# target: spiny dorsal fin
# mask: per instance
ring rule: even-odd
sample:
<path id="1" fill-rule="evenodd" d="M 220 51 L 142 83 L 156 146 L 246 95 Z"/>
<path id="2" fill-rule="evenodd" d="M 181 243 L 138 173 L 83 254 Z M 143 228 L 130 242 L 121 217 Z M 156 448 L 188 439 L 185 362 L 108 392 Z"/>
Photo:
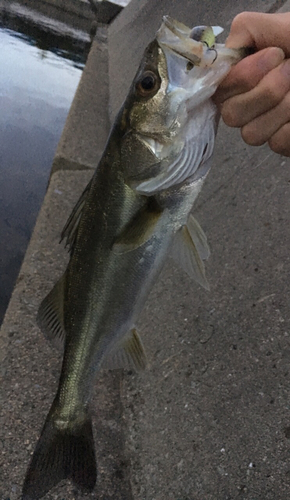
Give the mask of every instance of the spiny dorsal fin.
<path id="1" fill-rule="evenodd" d="M 75 206 L 72 211 L 65 225 L 61 234 L 61 241 L 66 239 L 65 246 L 69 248 L 69 251 L 71 251 L 74 245 L 77 234 L 79 223 L 81 218 L 84 205 L 85 205 L 87 194 L 91 186 L 93 178 L 86 187 Z"/>
<path id="2" fill-rule="evenodd" d="M 122 368 L 129 369 L 133 369 L 137 371 L 140 371 L 145 369 L 147 365 L 147 359 L 145 351 L 140 337 L 136 329 L 134 327 L 125 338 L 116 347 L 102 363 L 102 369 L 118 369 Z"/>
<path id="3" fill-rule="evenodd" d="M 157 223 L 162 213 L 160 209 L 153 200 L 149 199 L 145 208 L 140 209 L 131 221 L 127 224 L 122 232 L 116 239 L 112 249 L 114 253 L 121 254 L 129 252 L 139 247 L 148 241 L 152 237 Z"/>
<path id="4" fill-rule="evenodd" d="M 48 295 L 44 299 L 40 305 L 37 317 L 37 321 L 39 326 L 45 335 L 58 350 L 63 350 L 63 347 L 66 333 L 64 327 L 63 302 L 64 275 L 56 284 Z"/>
<path id="5" fill-rule="evenodd" d="M 189 231 L 185 225 L 176 233 L 175 237 L 172 250 L 172 254 L 173 258 L 177 261 L 187 274 L 209 291 L 209 285 L 205 275 L 205 267 L 194 242 Z"/>
<path id="6" fill-rule="evenodd" d="M 210 249 L 207 242 L 207 238 L 203 230 L 196 219 L 195 219 L 191 213 L 188 218 L 186 226 L 194 243 L 199 255 L 202 260 L 207 260 L 210 255 Z"/>

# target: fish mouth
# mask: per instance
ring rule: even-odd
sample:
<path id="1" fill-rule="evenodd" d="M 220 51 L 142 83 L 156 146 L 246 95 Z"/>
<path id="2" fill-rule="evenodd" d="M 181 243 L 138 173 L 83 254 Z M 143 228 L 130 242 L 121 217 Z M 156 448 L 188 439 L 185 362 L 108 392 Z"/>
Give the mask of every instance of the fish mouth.
<path id="1" fill-rule="evenodd" d="M 246 55 L 244 49 L 229 49 L 223 44 L 216 43 L 216 37 L 224 30 L 218 26 L 199 26 L 190 28 L 166 15 L 156 35 L 157 42 L 165 57 L 166 61 L 168 82 L 167 91 L 172 97 L 173 106 L 182 101 L 187 101 L 188 109 L 194 108 L 213 95 L 218 85 L 230 70 L 231 66 L 235 64 L 242 59 Z"/>
<path id="2" fill-rule="evenodd" d="M 164 16 L 163 21 L 156 37 L 159 44 L 163 49 L 172 51 L 179 56 L 184 58 L 193 65 L 203 68 L 213 66 L 217 60 L 224 59 L 230 59 L 232 65 L 244 57 L 244 53 L 240 50 L 226 48 L 223 44 L 216 44 L 215 40 L 218 35 L 223 32 L 223 28 L 216 26 L 199 26 L 190 28 L 169 16 Z"/>

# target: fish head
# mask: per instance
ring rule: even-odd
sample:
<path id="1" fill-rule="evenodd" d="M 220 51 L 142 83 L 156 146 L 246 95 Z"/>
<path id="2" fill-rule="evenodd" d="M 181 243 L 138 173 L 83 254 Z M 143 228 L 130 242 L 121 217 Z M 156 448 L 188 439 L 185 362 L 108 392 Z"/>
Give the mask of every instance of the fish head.
<path id="1" fill-rule="evenodd" d="M 171 140 L 179 131 L 187 117 L 182 109 L 186 103 L 187 108 L 196 107 L 213 95 L 218 85 L 230 69 L 231 65 L 239 61 L 243 56 L 240 50 L 225 48 L 222 44 L 215 45 L 215 36 L 224 30 L 220 27 L 196 27 L 192 29 L 169 17 L 165 16 L 155 39 L 147 48 L 131 89 L 130 98 L 127 107 L 130 128 L 142 134 L 158 138 L 162 141 Z"/>
<path id="2" fill-rule="evenodd" d="M 138 71 L 133 82 L 132 86 L 125 104 L 126 125 L 129 130 L 142 136 L 151 137 L 163 142 L 170 138 L 174 129 L 172 117 L 168 112 L 170 108 L 170 97 L 168 93 L 168 76 L 166 59 L 162 49 L 155 38 L 146 49 Z"/>
<path id="3" fill-rule="evenodd" d="M 168 165 L 172 169 L 172 159 L 178 156 L 188 140 L 196 135 L 193 131 L 194 126 L 201 130 L 209 119 L 213 124 L 207 134 L 213 136 L 205 139 L 206 144 L 201 144 L 202 151 L 206 150 L 208 158 L 212 153 L 213 147 L 208 147 L 208 141 L 214 143 L 217 111 L 213 103 L 204 114 L 200 112 L 204 103 L 208 102 L 218 85 L 228 72 L 233 64 L 239 61 L 244 55 L 242 51 L 235 49 L 228 49 L 224 45 L 215 43 L 215 37 L 223 30 L 219 27 L 199 26 L 191 29 L 167 16 L 163 20 L 155 39 L 147 48 L 123 109 L 123 127 L 129 134 L 126 147 L 129 152 L 135 149 L 129 145 L 129 135 L 133 141 L 137 139 L 149 148 L 153 156 L 151 163 L 159 162 L 159 166 L 162 171 L 151 169 L 150 175 L 155 175 L 167 176 L 165 171 Z M 128 163 L 138 165 L 140 169 L 146 168 L 146 162 L 138 162 L 133 158 L 128 158 Z"/>

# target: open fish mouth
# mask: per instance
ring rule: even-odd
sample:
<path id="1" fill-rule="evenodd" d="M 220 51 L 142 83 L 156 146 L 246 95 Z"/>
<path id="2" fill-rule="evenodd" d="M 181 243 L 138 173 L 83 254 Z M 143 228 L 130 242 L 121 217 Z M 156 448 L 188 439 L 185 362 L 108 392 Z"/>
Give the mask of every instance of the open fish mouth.
<path id="1" fill-rule="evenodd" d="M 223 44 L 215 44 L 216 37 L 223 32 L 223 28 L 216 26 L 197 26 L 192 29 L 168 16 L 164 16 L 162 24 L 156 36 L 158 42 L 161 47 L 172 50 L 173 52 L 186 59 L 193 65 L 203 68 L 211 66 L 220 58 L 230 58 L 233 64 L 245 56 L 238 51 L 226 48 Z"/>

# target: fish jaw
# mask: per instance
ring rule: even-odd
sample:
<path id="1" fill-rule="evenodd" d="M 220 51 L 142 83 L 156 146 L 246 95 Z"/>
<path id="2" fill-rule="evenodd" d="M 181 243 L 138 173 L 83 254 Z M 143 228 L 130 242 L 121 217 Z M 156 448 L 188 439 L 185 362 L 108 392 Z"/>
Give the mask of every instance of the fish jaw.
<path id="1" fill-rule="evenodd" d="M 156 38 L 160 46 L 166 47 L 182 57 L 186 58 L 188 61 L 197 66 L 206 67 L 210 66 L 216 62 L 218 56 L 229 59 L 231 64 L 235 64 L 246 55 L 245 49 L 231 49 L 227 48 L 222 44 L 215 44 L 215 38 L 223 32 L 223 28 L 219 26 L 198 26 L 191 29 L 179 22 L 168 16 L 164 16 L 161 26 L 156 35 Z M 200 31 L 205 32 L 211 30 L 211 37 L 201 35 L 195 36 Z"/>
<path id="2" fill-rule="evenodd" d="M 233 64 L 235 64 L 245 56 L 245 50 L 241 49 L 230 49 L 221 44 L 212 43 L 209 47 L 207 42 L 193 40 L 192 35 L 196 28 L 191 29 L 169 17 L 165 16 L 156 37 L 157 41 L 163 52 L 166 59 L 169 84 L 168 83 L 167 92 L 175 92 L 180 101 L 191 101 L 191 107 L 195 107 L 212 96 L 220 83 L 225 77 Z M 222 28 L 216 26 L 211 28 L 214 40 L 215 42 L 215 35 L 221 32 Z"/>

